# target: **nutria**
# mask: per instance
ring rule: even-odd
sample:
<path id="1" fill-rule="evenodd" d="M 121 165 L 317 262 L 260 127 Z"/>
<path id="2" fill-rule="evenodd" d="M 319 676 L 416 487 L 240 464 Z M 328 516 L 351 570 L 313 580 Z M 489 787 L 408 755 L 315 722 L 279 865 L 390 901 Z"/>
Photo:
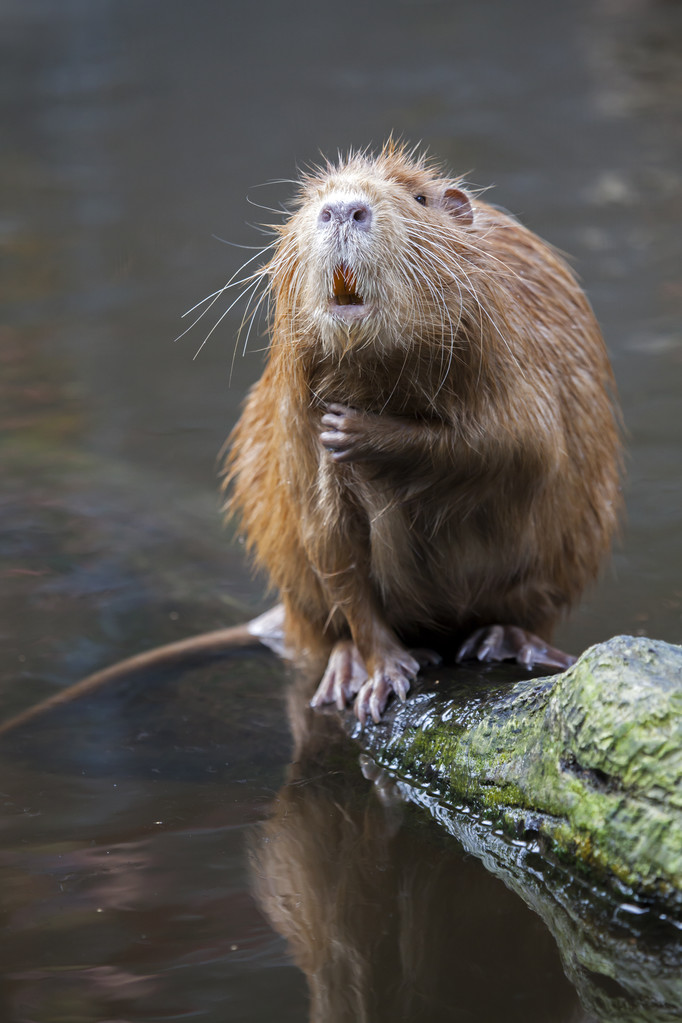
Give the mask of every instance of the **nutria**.
<path id="1" fill-rule="evenodd" d="M 555 251 L 511 217 L 487 204 L 421 157 L 389 142 L 377 156 L 358 152 L 304 176 L 295 210 L 283 226 L 266 271 L 273 303 L 270 349 L 265 372 L 250 393 L 232 437 L 226 472 L 229 512 L 238 518 L 257 566 L 264 568 L 284 605 L 286 642 L 295 651 L 329 650 L 328 665 L 312 704 L 354 701 L 358 717 L 378 720 L 392 691 L 403 700 L 420 662 L 406 645 L 426 634 L 460 642 L 459 657 L 514 658 L 526 666 L 566 667 L 573 659 L 548 645 L 558 619 L 595 577 L 614 532 L 619 504 L 619 441 L 609 362 L 595 317 L 573 273 Z"/>
<path id="2" fill-rule="evenodd" d="M 108 681 L 193 656 L 229 650 L 259 641 L 289 654 L 328 654 L 328 664 L 312 704 L 355 702 L 357 716 L 378 720 L 392 691 L 403 700 L 421 663 L 436 656 L 405 645 L 428 636 L 435 645 L 456 645 L 458 659 L 514 659 L 527 667 L 566 668 L 574 659 L 549 645 L 554 626 L 596 574 L 613 535 L 619 511 L 619 439 L 611 370 L 596 319 L 570 268 L 550 247 L 508 215 L 483 202 L 422 157 L 390 141 L 376 157 L 365 151 L 320 167 L 303 177 L 295 211 L 281 228 L 272 260 L 251 279 L 267 281 L 273 302 L 269 361 L 232 434 L 226 470 L 229 512 L 241 522 L 249 550 L 280 593 L 283 606 L 244 627 L 228 629 L 142 654 L 96 674 L 1 725 L 1 733 Z"/>

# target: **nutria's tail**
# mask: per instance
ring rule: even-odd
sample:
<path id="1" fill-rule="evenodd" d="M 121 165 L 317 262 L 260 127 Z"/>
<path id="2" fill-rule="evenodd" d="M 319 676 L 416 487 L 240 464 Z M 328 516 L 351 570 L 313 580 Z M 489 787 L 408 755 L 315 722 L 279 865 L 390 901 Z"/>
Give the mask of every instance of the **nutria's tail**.
<path id="1" fill-rule="evenodd" d="M 261 643 L 283 657 L 287 656 L 283 633 L 284 611 L 282 605 L 277 605 L 268 611 L 247 623 L 202 634 L 158 647 L 120 661 L 83 679 L 0 723 L 0 736 L 5 735 L 37 717 L 55 708 L 79 698 L 109 683 L 125 680 L 150 671 L 175 667 L 220 656 L 237 649 L 244 649 Z"/>

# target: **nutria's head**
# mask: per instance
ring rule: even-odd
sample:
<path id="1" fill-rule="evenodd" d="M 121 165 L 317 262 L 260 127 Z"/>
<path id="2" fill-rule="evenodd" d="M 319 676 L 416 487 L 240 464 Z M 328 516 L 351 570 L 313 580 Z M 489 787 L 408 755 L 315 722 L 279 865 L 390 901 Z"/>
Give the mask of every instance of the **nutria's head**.
<path id="1" fill-rule="evenodd" d="M 476 215 L 470 199 L 456 180 L 445 178 L 422 159 L 391 143 L 377 156 L 354 154 L 334 165 L 329 164 L 304 178 L 295 213 L 281 229 L 281 240 L 270 267 L 276 303 L 276 322 L 287 327 L 291 338 L 317 340 L 328 352 L 368 343 L 392 347 L 436 334 L 442 344 L 444 333 L 454 337 L 463 321 L 463 298 L 471 292 L 470 236 Z"/>

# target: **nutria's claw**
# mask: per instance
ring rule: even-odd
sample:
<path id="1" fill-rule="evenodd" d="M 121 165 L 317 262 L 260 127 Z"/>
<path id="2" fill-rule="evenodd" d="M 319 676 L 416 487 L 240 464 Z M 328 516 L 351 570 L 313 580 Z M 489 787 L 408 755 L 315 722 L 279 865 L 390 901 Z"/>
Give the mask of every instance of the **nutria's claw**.
<path id="1" fill-rule="evenodd" d="M 442 661 L 442 656 L 435 651 L 428 648 L 411 648 L 411 655 L 418 661 L 420 669 L 422 668 L 441 665 Z"/>
<path id="2" fill-rule="evenodd" d="M 348 436 L 338 431 L 329 431 L 320 434 L 320 441 L 335 462 L 342 462 L 352 459 L 352 450 L 343 446 L 348 444 L 349 440 Z"/>
<path id="3" fill-rule="evenodd" d="M 367 456 L 367 417 L 353 408 L 336 403 L 330 403 L 321 418 L 321 425 L 326 428 L 319 436 L 320 443 L 330 454 L 335 462 L 343 462 L 350 461 Z"/>
<path id="4" fill-rule="evenodd" d="M 457 663 L 469 659 L 477 659 L 482 662 L 513 660 L 530 670 L 536 666 L 548 668 L 566 669 L 576 661 L 574 657 L 550 645 L 539 637 L 516 626 L 493 625 L 476 630 L 461 646 L 456 656 Z"/>
<path id="5" fill-rule="evenodd" d="M 375 676 L 367 680 L 358 693 L 355 705 L 355 713 L 360 723 L 364 728 L 369 714 L 376 724 L 380 721 L 382 713 L 386 706 L 389 697 L 394 688 L 390 683 L 386 676 L 382 674 L 379 677 Z M 406 689 L 402 689 L 405 695 L 401 698 L 404 700 L 406 693 Z"/>
<path id="6" fill-rule="evenodd" d="M 357 414 L 357 410 L 350 406 L 344 405 L 340 403 L 330 402 L 325 407 L 325 414 L 340 415 L 352 415 Z"/>
<path id="7" fill-rule="evenodd" d="M 355 704 L 355 713 L 363 727 L 369 714 L 375 723 L 379 722 L 392 692 L 394 692 L 402 702 L 406 701 L 411 682 L 416 676 L 420 666 L 419 661 L 404 649 L 399 656 L 392 657 L 379 666 L 372 676 L 364 684 L 358 694 Z"/>
<path id="8" fill-rule="evenodd" d="M 359 691 L 368 678 L 367 671 L 363 660 L 354 644 L 349 640 L 340 640 L 335 645 L 329 658 L 328 664 L 322 679 L 310 703 L 311 707 L 316 708 L 324 704 L 335 703 L 338 709 L 342 710 Z"/>
<path id="9" fill-rule="evenodd" d="M 342 434 L 350 432 L 355 424 L 357 427 L 361 414 L 354 409 L 337 404 L 330 404 L 321 418 L 321 424 L 326 427 L 330 428 L 330 432 Z M 320 436 L 321 440 L 326 434 L 322 433 Z"/>

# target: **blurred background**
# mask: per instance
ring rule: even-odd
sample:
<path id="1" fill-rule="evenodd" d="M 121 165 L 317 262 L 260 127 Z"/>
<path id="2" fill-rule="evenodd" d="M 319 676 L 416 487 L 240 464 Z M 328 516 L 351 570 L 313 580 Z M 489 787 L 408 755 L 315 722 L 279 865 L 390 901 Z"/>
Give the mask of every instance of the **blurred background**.
<path id="1" fill-rule="evenodd" d="M 627 520 L 611 566 L 558 636 L 559 645 L 574 651 L 621 631 L 680 642 L 682 611 L 682 330 L 682 6 L 675 0 L 582 0 L 556 5 L 537 0 L 414 0 L 251 2 L 236 0 L 0 0 L 0 242 L 2 257 L 0 296 L 0 639 L 2 646 L 0 704 L 5 716 L 121 655 L 234 620 L 264 605 L 263 581 L 253 580 L 239 549 L 221 527 L 216 458 L 263 359 L 264 335 L 252 333 L 246 357 L 234 345 L 243 309 L 237 304 L 202 347 L 206 334 L 230 302 L 224 299 L 180 341 L 184 312 L 227 280 L 263 241 L 259 228 L 291 196 L 298 167 L 349 146 L 379 145 L 391 133 L 422 144 L 526 224 L 571 257 L 605 332 L 622 400 L 627 442 Z M 177 750 L 223 749 L 219 719 L 249 724 L 230 738 L 248 765 L 231 777 L 249 806 L 265 804 L 285 767 L 289 747 L 276 669 L 262 668 L 263 703 L 224 693 L 220 712 L 201 703 L 190 685 L 144 712 L 129 701 L 97 704 L 90 717 L 56 724 L 25 738 L 8 765 L 9 846 L 28 842 L 23 805 L 28 799 L 54 842 L 65 822 L 80 842 L 105 840 L 89 828 L 95 804 L 103 821 L 123 812 L 127 834 L 155 815 L 155 800 L 139 781 L 172 750 L 184 783 L 206 771 Z M 77 806 L 63 806 L 36 764 L 53 774 L 97 776 Z M 108 782 L 118 770 L 135 781 L 122 808 Z M 157 735 L 159 719 L 167 730 L 149 755 L 132 735 Z M 54 1018 L 34 1005 L 32 1018 Z M 11 1005 L 6 1018 L 25 1018 Z"/>
<path id="2" fill-rule="evenodd" d="M 682 15 L 679 4 L 662 0 L 616 0 L 555 6 L 536 2 L 378 2 L 368 5 L 311 3 L 168 2 L 4 0 L 0 8 L 3 145 L 1 194 L 3 252 L 2 421 L 4 442 L 83 455 L 120 473 L 136 471 L 130 489 L 163 487 L 165 505 L 190 488 L 204 496 L 215 493 L 217 456 L 248 385 L 260 373 L 264 338 L 252 335 L 245 359 L 234 341 L 244 306 L 237 304 L 194 358 L 227 299 L 175 345 L 172 340 L 189 324 L 180 314 L 223 284 L 252 252 L 232 245 L 259 246 L 264 236 L 253 226 L 278 220 L 266 208 L 285 205 L 295 186 L 270 180 L 296 177 L 297 167 L 337 149 L 381 143 L 391 132 L 423 145 L 478 186 L 494 186 L 488 196 L 571 257 L 601 322 L 612 355 L 627 426 L 628 517 L 622 542 L 603 585 L 565 632 L 564 642 L 577 648 L 613 632 L 642 630 L 669 640 L 680 639 L 680 373 L 680 172 L 682 152 L 680 113 Z M 219 558 L 225 558 L 218 514 L 209 515 Z"/>

